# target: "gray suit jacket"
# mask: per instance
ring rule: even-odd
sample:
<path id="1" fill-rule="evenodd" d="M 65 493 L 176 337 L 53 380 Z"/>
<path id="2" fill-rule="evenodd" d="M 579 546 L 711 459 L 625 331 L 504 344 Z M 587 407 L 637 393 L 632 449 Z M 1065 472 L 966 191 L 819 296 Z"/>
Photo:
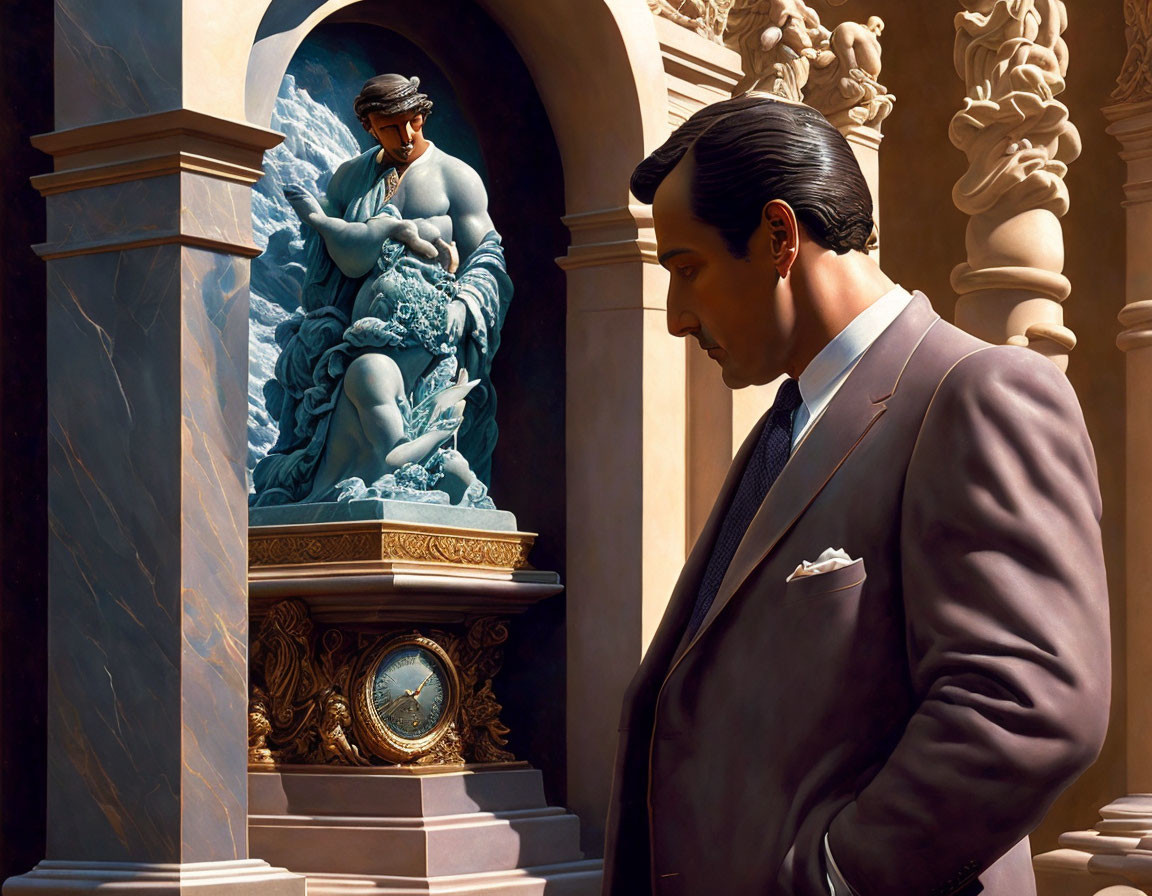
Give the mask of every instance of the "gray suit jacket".
<path id="1" fill-rule="evenodd" d="M 1058 795 L 1097 755 L 1108 719 L 1109 632 L 1096 465 L 1075 393 L 1052 363 L 1029 350 L 989 346 L 941 320 L 921 293 L 867 351 L 791 458 L 748 529 L 706 618 L 690 645 L 681 641 L 713 542 L 760 427 L 740 451 L 624 703 L 608 827 L 604 892 L 613 896 L 826 896 L 823 835 L 844 876 L 860 896 L 938 896 L 985 891 L 986 896 L 1027 896 L 1035 887 L 1026 837 Z M 785 583 L 794 568 L 832 546 L 860 559 L 846 568 Z"/>

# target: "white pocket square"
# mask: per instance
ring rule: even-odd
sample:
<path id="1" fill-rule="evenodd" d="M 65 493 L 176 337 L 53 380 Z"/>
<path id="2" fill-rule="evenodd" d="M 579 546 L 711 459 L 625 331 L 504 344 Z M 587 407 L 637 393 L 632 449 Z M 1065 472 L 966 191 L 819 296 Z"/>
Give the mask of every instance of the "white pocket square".
<path id="1" fill-rule="evenodd" d="M 791 574 L 787 577 L 786 582 L 791 582 L 798 578 L 819 575 L 854 564 L 856 560 L 852 558 L 842 549 L 830 547 L 821 553 L 816 561 L 802 561 Z"/>

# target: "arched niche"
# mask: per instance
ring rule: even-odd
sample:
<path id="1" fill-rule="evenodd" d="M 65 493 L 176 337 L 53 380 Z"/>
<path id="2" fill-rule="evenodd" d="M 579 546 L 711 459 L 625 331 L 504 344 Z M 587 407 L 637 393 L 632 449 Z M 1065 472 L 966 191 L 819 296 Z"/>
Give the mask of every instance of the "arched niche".
<path id="1" fill-rule="evenodd" d="M 684 344 L 666 337 L 663 305 L 667 275 L 656 265 L 650 217 L 629 198 L 628 181 L 635 164 L 668 135 L 668 86 L 653 18 L 644 0 L 440 0 L 436 3 L 402 4 L 386 0 L 271 0 L 258 24 L 248 11 L 237 29 L 252 39 L 245 79 L 244 115 L 251 124 L 268 127 L 277 89 L 296 48 L 321 21 L 349 21 L 396 30 L 418 45 L 451 76 L 462 109 L 471 110 L 488 167 L 493 219 L 503 234 L 517 291 L 493 373 L 501 404 L 496 416 L 502 432 L 494 461 L 493 496 L 541 536 L 532 562 L 561 572 L 567 585 L 566 604 L 547 604 L 516 622 L 524 631 L 508 654 L 501 687 L 516 750 L 542 767 L 551 800 L 562 801 L 581 816 L 584 852 L 599 855 L 612 768 L 618 706 L 660 616 L 685 555 Z M 513 54 L 527 79 L 504 79 L 508 96 L 495 89 L 485 62 Z M 516 198 L 530 184 L 538 219 L 522 214 Z M 529 135 L 549 134 L 548 144 L 522 139 L 525 121 Z M 548 128 L 530 124 L 541 109 Z"/>
<path id="2" fill-rule="evenodd" d="M 607 0 L 578 5 L 564 0 L 474 0 L 508 37 L 529 70 L 551 123 L 562 158 L 568 214 L 628 205 L 627 179 L 635 163 L 667 133 L 667 96 L 664 71 L 652 16 L 643 0 Z M 317 24 L 333 16 L 372 17 L 378 24 L 389 28 L 388 22 L 440 20 L 450 32 L 463 30 L 452 14 L 461 4 L 408 4 L 354 0 L 270 0 L 256 30 L 245 78 L 245 116 L 250 123 L 266 127 L 270 122 L 276 89 L 296 48 Z"/>

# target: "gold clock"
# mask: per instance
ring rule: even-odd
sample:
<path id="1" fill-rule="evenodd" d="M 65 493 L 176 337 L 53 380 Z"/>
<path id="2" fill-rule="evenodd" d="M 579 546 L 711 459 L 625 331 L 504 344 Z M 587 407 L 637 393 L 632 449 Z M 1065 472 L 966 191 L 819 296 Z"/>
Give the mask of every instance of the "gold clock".
<path id="1" fill-rule="evenodd" d="M 459 679 L 451 659 L 436 642 L 416 634 L 407 634 L 385 642 L 365 656 L 353 690 L 353 726 L 361 746 L 380 758 L 395 762 L 414 760 L 431 750 L 448 731 L 457 714 L 459 703 Z"/>

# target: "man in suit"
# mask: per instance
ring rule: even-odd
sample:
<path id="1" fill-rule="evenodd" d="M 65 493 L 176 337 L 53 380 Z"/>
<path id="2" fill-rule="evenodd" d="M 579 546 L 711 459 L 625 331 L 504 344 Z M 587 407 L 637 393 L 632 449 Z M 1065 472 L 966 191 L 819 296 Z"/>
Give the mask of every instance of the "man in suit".
<path id="1" fill-rule="evenodd" d="M 845 140 L 817 111 L 795 104 L 747 95 L 702 109 L 635 170 L 631 189 L 652 206 L 661 263 L 669 269 L 668 326 L 673 335 L 697 338 L 733 389 L 786 376 L 773 407 L 742 446 L 624 702 L 607 836 L 604 892 L 613 896 L 842 896 L 1025 896 L 1036 893 L 1027 837 L 1060 792 L 1096 757 L 1108 716 L 1109 635 L 1095 460 L 1075 394 L 1054 364 L 1027 349 L 989 346 L 941 320 L 925 297 L 896 287 L 865 252 L 873 215 L 867 185 Z"/>

